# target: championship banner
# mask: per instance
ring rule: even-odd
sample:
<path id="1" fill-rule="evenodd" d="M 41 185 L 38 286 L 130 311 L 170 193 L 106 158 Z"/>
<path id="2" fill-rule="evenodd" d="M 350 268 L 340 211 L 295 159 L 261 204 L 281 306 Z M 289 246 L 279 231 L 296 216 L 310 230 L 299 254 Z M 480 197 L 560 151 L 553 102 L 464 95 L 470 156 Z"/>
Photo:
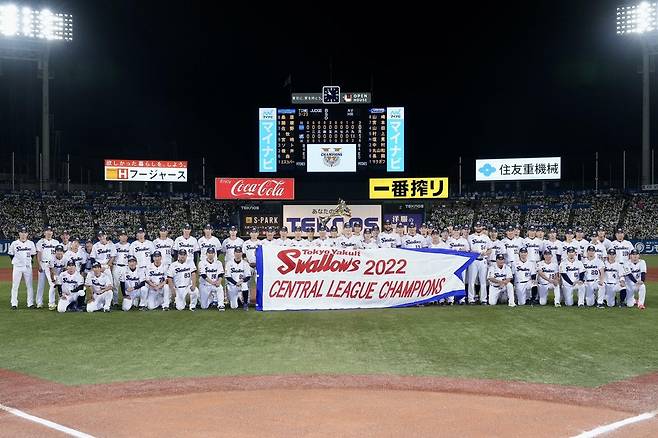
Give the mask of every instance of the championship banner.
<path id="1" fill-rule="evenodd" d="M 384 248 L 363 250 L 359 249 L 319 248 L 292 248 L 273 246 L 259 246 L 256 252 L 258 278 L 257 283 L 257 310 L 265 311 L 278 310 L 304 310 L 405 307 L 428 303 L 452 296 L 465 296 L 465 288 L 462 278 L 467 267 L 477 258 L 477 254 L 443 249 L 408 249 Z"/>

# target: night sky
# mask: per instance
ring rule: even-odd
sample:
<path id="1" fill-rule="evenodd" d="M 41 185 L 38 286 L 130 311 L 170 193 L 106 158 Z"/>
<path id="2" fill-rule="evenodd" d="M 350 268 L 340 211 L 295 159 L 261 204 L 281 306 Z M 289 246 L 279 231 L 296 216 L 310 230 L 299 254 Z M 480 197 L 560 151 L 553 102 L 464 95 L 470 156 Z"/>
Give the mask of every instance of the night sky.
<path id="1" fill-rule="evenodd" d="M 317 92 L 330 81 L 348 91 L 373 91 L 374 104 L 406 107 L 407 175 L 456 177 L 457 156 L 463 156 L 465 182 L 474 180 L 474 157 L 564 156 L 566 179 L 580 184 L 584 162 L 588 182 L 593 176 L 593 152 L 601 152 L 604 180 L 612 163 L 613 181 L 620 172 L 621 149 L 629 149 L 629 172 L 638 166 L 641 137 L 641 49 L 637 41 L 615 35 L 615 1 L 553 1 L 528 3 L 525 7 L 510 4 L 441 6 L 441 13 L 422 6 L 386 12 L 373 6 L 363 11 L 337 4 L 327 4 L 324 12 L 308 5 L 264 7 L 214 9 L 199 2 L 138 2 L 121 0 L 109 2 L 85 1 L 56 1 L 48 5 L 74 14 L 74 43 L 53 51 L 53 111 L 59 157 L 71 153 L 75 169 L 82 163 L 93 172 L 92 179 L 101 177 L 102 157 L 126 158 L 187 159 L 195 163 L 204 155 L 209 160 L 209 176 L 253 176 L 257 174 L 257 107 L 288 105 L 290 89 L 282 87 L 289 74 L 294 92 Z M 34 65 L 5 61 L 0 78 L 0 146 L 3 153 L 13 150 L 34 154 L 34 136 L 39 134 L 40 89 Z"/>

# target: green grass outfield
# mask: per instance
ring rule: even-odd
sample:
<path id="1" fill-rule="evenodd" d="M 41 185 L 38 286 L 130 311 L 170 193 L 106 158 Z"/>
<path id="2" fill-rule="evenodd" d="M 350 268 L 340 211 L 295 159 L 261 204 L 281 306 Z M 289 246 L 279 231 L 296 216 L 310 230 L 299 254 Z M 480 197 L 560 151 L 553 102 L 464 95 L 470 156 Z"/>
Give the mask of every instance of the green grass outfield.
<path id="1" fill-rule="evenodd" d="M 506 379 L 546 383 L 593 386 L 658 370 L 658 283 L 650 284 L 646 310 L 542 307 L 522 308 L 466 306 L 371 310 L 261 313 L 237 311 L 129 312 L 59 314 L 45 310 L 9 310 L 9 282 L 0 284 L 0 367 L 67 384 L 85 384 L 159 378 L 248 374 L 310 373 L 391 374 Z M 25 293 L 21 287 L 20 302 L 24 307 Z"/>

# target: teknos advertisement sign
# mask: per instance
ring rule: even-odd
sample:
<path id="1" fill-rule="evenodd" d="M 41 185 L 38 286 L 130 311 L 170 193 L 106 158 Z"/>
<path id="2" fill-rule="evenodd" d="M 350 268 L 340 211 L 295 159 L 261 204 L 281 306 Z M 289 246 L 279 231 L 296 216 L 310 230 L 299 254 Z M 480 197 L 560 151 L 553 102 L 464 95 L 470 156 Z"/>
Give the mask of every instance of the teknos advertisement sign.
<path id="1" fill-rule="evenodd" d="M 294 178 L 225 178 L 219 177 L 215 179 L 215 199 L 222 200 L 242 199 L 245 200 L 295 200 Z"/>

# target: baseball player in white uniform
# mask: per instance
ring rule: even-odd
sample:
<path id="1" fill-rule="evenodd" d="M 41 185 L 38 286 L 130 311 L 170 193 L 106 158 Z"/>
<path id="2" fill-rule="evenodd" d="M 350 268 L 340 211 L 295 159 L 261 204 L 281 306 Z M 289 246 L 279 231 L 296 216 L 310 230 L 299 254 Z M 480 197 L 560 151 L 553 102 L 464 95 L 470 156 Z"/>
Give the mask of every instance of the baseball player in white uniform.
<path id="1" fill-rule="evenodd" d="M 145 279 L 148 292 L 147 306 L 149 310 L 154 310 L 161 306 L 163 311 L 168 311 L 171 300 L 171 291 L 167 282 L 167 277 L 168 265 L 163 264 L 163 257 L 161 251 L 156 249 L 152 254 L 153 262 L 149 266 L 147 270 Z"/>
<path id="2" fill-rule="evenodd" d="M 137 240 L 133 241 L 130 246 L 129 256 L 134 256 L 137 260 L 137 267 L 141 270 L 146 278 L 146 272 L 151 262 L 151 254 L 155 251 L 153 243 L 149 240 L 145 239 L 145 230 L 140 227 L 136 233 Z M 146 308 L 147 306 L 147 299 L 148 289 L 144 287 L 144 295 L 139 301 L 139 306 Z"/>
<path id="3" fill-rule="evenodd" d="M 59 298 L 57 306 L 57 310 L 59 313 L 63 313 L 67 311 L 77 311 L 77 301 L 79 296 L 84 296 L 84 279 L 77 269 L 76 262 L 73 260 L 68 260 L 66 264 L 66 270 L 60 273 L 57 279 L 57 286 L 59 294 Z"/>
<path id="4" fill-rule="evenodd" d="M 34 294 L 32 282 L 32 259 L 37 253 L 35 243 L 28 239 L 28 235 L 27 228 L 23 226 L 19 228 L 19 238 L 11 243 L 9 248 L 8 253 L 11 258 L 12 268 L 11 308 L 16 311 L 18 307 L 18 291 L 20 284 L 22 278 L 25 281 L 27 293 L 27 307 L 30 308 L 34 306 Z"/>
<path id="5" fill-rule="evenodd" d="M 379 242 L 380 247 L 385 248 L 396 248 L 402 245 L 400 237 L 397 233 L 393 231 L 392 225 L 390 221 L 386 220 L 384 223 L 384 229 L 379 235 Z"/>
<path id="6" fill-rule="evenodd" d="M 277 241 L 274 237 L 275 232 L 273 227 L 268 227 L 266 230 L 265 235 L 265 239 L 261 240 L 261 245 L 264 246 L 273 245 L 277 245 Z"/>
<path id="7" fill-rule="evenodd" d="M 200 251 L 200 260 L 203 260 L 205 258 L 207 250 L 211 247 L 215 249 L 215 254 L 219 253 L 222 249 L 222 245 L 218 238 L 212 235 L 213 231 L 213 228 L 211 224 L 207 224 L 204 226 L 203 233 L 204 235 L 198 239 L 198 244 Z"/>
<path id="8" fill-rule="evenodd" d="M 374 249 L 379 248 L 379 246 L 373 236 L 371 229 L 367 228 L 363 231 L 363 239 L 361 243 L 363 248 L 366 249 Z"/>
<path id="9" fill-rule="evenodd" d="M 544 243 L 542 238 L 537 237 L 537 230 L 535 226 L 530 226 L 527 232 L 527 236 L 524 240 L 524 245 L 528 252 L 528 258 L 531 262 L 538 263 L 541 259 L 541 255 L 544 249 L 543 248 Z"/>
<path id="10" fill-rule="evenodd" d="M 519 258 L 512 265 L 512 270 L 514 283 L 514 287 L 516 294 L 516 298 L 518 305 L 525 305 L 531 294 L 531 289 L 536 279 L 536 266 L 535 262 L 529 260 L 527 248 L 523 247 L 519 249 Z"/>
<path id="11" fill-rule="evenodd" d="M 46 281 L 50 286 L 51 278 L 49 268 L 49 264 L 55 253 L 55 247 L 60 244 L 57 240 L 52 238 L 53 232 L 52 228 L 49 226 L 44 227 L 44 238 L 40 239 L 36 244 L 38 271 L 39 271 L 37 288 L 36 307 L 41 309 L 43 306 L 43 295 Z M 33 307 L 28 304 L 28 308 Z"/>
<path id="12" fill-rule="evenodd" d="M 64 248 L 64 252 L 68 251 L 70 248 L 71 243 L 70 240 L 70 233 L 68 230 L 64 230 L 61 235 L 60 238 L 61 239 L 60 244 Z"/>
<path id="13" fill-rule="evenodd" d="M 553 259 L 555 258 L 553 254 L 550 250 L 544 250 L 543 257 L 544 259 L 538 263 L 536 268 L 539 300 L 539 304 L 543 306 L 547 304 L 548 290 L 552 289 L 554 293 L 554 303 L 555 307 L 560 307 L 561 294 L 560 287 L 560 276 L 558 263 Z"/>
<path id="14" fill-rule="evenodd" d="M 102 231 L 98 231 L 98 241 L 93 245 L 91 254 L 92 264 L 94 261 L 101 264 L 101 271 L 113 281 L 112 274 L 111 272 L 113 263 L 116 256 L 116 250 L 115 245 L 112 241 L 108 240 L 106 234 Z"/>
<path id="15" fill-rule="evenodd" d="M 173 256 L 176 256 L 177 251 L 184 249 L 186 252 L 186 262 L 194 267 L 196 266 L 195 261 L 195 257 L 199 256 L 200 250 L 197 239 L 191 235 L 192 226 L 188 223 L 183 226 L 182 236 L 177 237 L 174 242 L 173 249 Z"/>
<path id="16" fill-rule="evenodd" d="M 185 309 L 187 302 L 187 297 L 189 294 L 189 310 L 194 312 L 196 307 L 199 296 L 199 290 L 195 287 L 196 279 L 196 269 L 193 263 L 188 263 L 187 260 L 188 255 L 186 250 L 182 248 L 177 251 L 177 260 L 169 266 L 169 270 L 167 274 L 170 290 L 175 291 L 175 301 L 176 309 L 180 311 Z"/>
<path id="17" fill-rule="evenodd" d="M 90 313 L 97 311 L 110 312 L 113 296 L 112 290 L 113 286 L 110 276 L 106 275 L 102 272 L 102 265 L 98 262 L 92 262 L 92 272 L 88 274 L 85 280 L 85 285 L 88 290 L 87 304 L 86 311 Z"/>
<path id="18" fill-rule="evenodd" d="M 120 284 L 123 270 L 127 267 L 127 265 L 130 249 L 130 243 L 128 243 L 128 238 L 127 233 L 123 230 L 119 230 L 119 242 L 115 243 L 115 254 L 116 254 L 112 268 L 112 275 L 114 286 L 113 297 L 113 301 L 116 306 L 119 302 L 119 298 L 118 295 L 121 288 Z"/>
<path id="19" fill-rule="evenodd" d="M 600 226 L 597 231 L 597 240 L 605 246 L 606 250 L 611 246 L 612 242 L 608 239 L 606 237 L 606 231 L 605 227 L 601 226 Z"/>
<path id="20" fill-rule="evenodd" d="M 604 297 L 608 307 L 614 307 L 615 303 L 615 294 L 626 288 L 624 277 L 625 268 L 616 260 L 616 250 L 612 247 L 608 249 L 608 257 L 604 264 L 604 277 L 605 287 L 599 289 L 599 293 L 597 299 L 597 307 L 602 308 Z"/>
<path id="21" fill-rule="evenodd" d="M 478 221 L 474 227 L 474 233 L 470 235 L 468 239 L 471 252 L 477 253 L 478 256 L 469 267 L 467 271 L 468 281 L 468 304 L 475 304 L 475 285 L 477 280 L 480 286 L 480 303 L 488 302 L 487 293 L 487 285 L 488 257 L 491 253 L 491 240 L 484 229 L 483 224 Z"/>
<path id="22" fill-rule="evenodd" d="M 159 232 L 159 237 L 153 240 L 154 251 L 159 251 L 161 255 L 162 259 L 162 264 L 165 270 L 165 274 L 169 266 L 173 261 L 173 250 L 174 242 L 168 235 L 168 229 L 165 225 L 161 225 Z"/>
<path id="23" fill-rule="evenodd" d="M 61 244 L 56 246 L 55 251 L 55 256 L 49 261 L 49 272 L 50 278 L 49 282 L 50 286 L 49 293 L 49 310 L 53 311 L 57 308 L 56 295 L 58 275 L 66 269 L 66 261 L 64 257 L 64 248 Z"/>
<path id="24" fill-rule="evenodd" d="M 288 230 L 286 226 L 282 226 L 279 231 L 279 236 L 280 236 L 277 240 L 276 238 L 277 245 L 282 246 L 290 246 L 291 239 L 288 238 Z"/>
<path id="25" fill-rule="evenodd" d="M 343 227 L 343 235 L 336 240 L 335 245 L 337 248 L 350 249 L 361 248 L 361 239 L 357 236 L 352 235 L 352 229 L 350 224 L 346 223 Z"/>
<path id="26" fill-rule="evenodd" d="M 431 240 L 428 247 L 434 249 L 450 249 L 450 247 L 446 241 L 441 236 L 439 230 L 435 229 L 431 233 Z M 447 236 L 447 229 L 446 231 L 446 238 Z"/>
<path id="27" fill-rule="evenodd" d="M 595 253 L 598 259 L 603 263 L 607 258 L 607 249 L 609 248 L 610 244 L 606 247 L 606 245 L 603 241 L 599 240 L 599 238 L 596 231 L 593 232 L 594 235 L 592 239 L 591 244 L 595 249 Z"/>
<path id="28" fill-rule="evenodd" d="M 248 311 L 249 291 L 248 285 L 251 273 L 251 268 L 247 262 L 242 257 L 242 252 L 241 248 L 236 248 L 233 253 L 233 257 L 226 262 L 225 273 L 229 302 L 232 309 L 238 308 L 238 299 L 241 295 L 244 310 Z"/>
<path id="29" fill-rule="evenodd" d="M 219 311 L 224 311 L 225 307 L 224 305 L 225 297 L 223 285 L 224 270 L 221 262 L 216 257 L 216 252 L 214 247 L 208 247 L 206 254 L 199 263 L 199 285 L 201 308 L 207 310 L 212 302 L 216 302 Z"/>
<path id="30" fill-rule="evenodd" d="M 261 242 L 258 238 L 259 233 L 257 227 L 251 227 L 249 231 L 250 239 L 244 242 L 242 248 L 243 254 L 252 268 L 255 269 L 256 265 L 256 249 L 260 246 Z"/>
<path id="31" fill-rule="evenodd" d="M 505 259 L 506 263 L 511 267 L 513 262 L 518 261 L 518 257 L 519 249 L 524 245 L 523 241 L 520 237 L 516 237 L 515 232 L 515 228 L 512 226 L 508 226 L 506 233 L 506 237 L 502 239 L 502 243 L 505 248 Z"/>
<path id="32" fill-rule="evenodd" d="M 488 266 L 490 267 L 496 263 L 496 256 L 499 254 L 505 254 L 505 247 L 502 242 L 502 241 L 498 239 L 498 232 L 497 228 L 493 227 L 490 230 L 489 235 L 491 242 L 490 247 L 491 251 L 488 257 Z"/>
<path id="33" fill-rule="evenodd" d="M 576 236 L 574 240 L 577 253 L 579 255 L 579 259 L 581 260 L 586 257 L 587 249 L 591 244 L 585 239 L 585 235 L 584 230 L 580 227 L 576 227 Z"/>
<path id="34" fill-rule="evenodd" d="M 402 244 L 403 248 L 419 249 L 426 246 L 426 239 L 422 235 L 417 233 L 415 223 L 409 221 L 408 226 L 408 233 L 403 237 Z"/>
<path id="35" fill-rule="evenodd" d="M 329 238 L 331 242 L 331 246 L 335 246 L 338 238 L 338 230 L 337 226 L 334 225 L 330 227 L 329 234 Z"/>
<path id="36" fill-rule="evenodd" d="M 294 232 L 294 238 L 291 240 L 290 245 L 292 247 L 306 247 L 310 246 L 310 243 L 308 239 L 304 238 L 304 236 L 302 236 L 302 227 L 300 226 L 296 226 Z"/>
<path id="37" fill-rule="evenodd" d="M 79 238 L 75 237 L 71 240 L 70 250 L 65 252 L 64 257 L 67 263 L 71 260 L 75 262 L 76 267 L 76 271 L 82 273 L 83 267 L 87 260 L 87 254 L 85 250 L 81 247 Z"/>
<path id="38" fill-rule="evenodd" d="M 229 235 L 222 243 L 222 251 L 225 255 L 225 260 L 229 260 L 233 259 L 233 255 L 234 251 L 238 248 L 242 249 L 244 243 L 243 239 L 237 236 L 238 230 L 236 226 L 231 226 L 229 230 Z"/>
<path id="39" fill-rule="evenodd" d="M 634 248 L 631 242 L 625 239 L 625 234 L 622 228 L 618 228 L 615 232 L 615 240 L 611 242 L 611 246 L 616 252 L 616 261 L 621 265 L 623 276 L 626 272 L 626 265 L 628 264 L 630 253 Z M 619 306 L 623 305 L 626 301 L 626 289 L 622 288 L 620 292 L 620 297 Z"/>
<path id="40" fill-rule="evenodd" d="M 597 257 L 594 245 L 589 245 L 585 251 L 586 256 L 582 259 L 582 263 L 585 270 L 584 283 L 584 287 L 578 289 L 578 306 L 582 308 L 585 304 L 592 307 L 595 303 L 599 288 L 603 288 L 605 286 L 603 281 L 604 265 L 602 261 Z"/>
<path id="41" fill-rule="evenodd" d="M 128 259 L 128 266 L 122 271 L 121 282 L 121 288 L 123 297 L 122 306 L 122 311 L 129 311 L 133 306 L 136 300 L 138 302 L 142 311 L 147 309 L 148 295 L 148 288 L 146 284 L 146 278 L 144 269 L 138 268 L 138 261 L 136 257 L 131 255 Z"/>
<path id="42" fill-rule="evenodd" d="M 561 291 L 563 296 L 564 302 L 566 306 L 573 306 L 573 291 L 584 287 L 584 273 L 585 275 L 583 264 L 577 258 L 576 248 L 569 246 L 566 248 L 567 254 L 567 258 L 560 263 L 560 272 L 562 279 L 562 284 Z"/>
<path id="43" fill-rule="evenodd" d="M 508 306 L 515 307 L 514 290 L 512 284 L 513 275 L 509 265 L 505 263 L 505 254 L 498 254 L 496 257 L 496 263 L 489 268 L 487 277 L 489 286 L 489 305 L 496 305 L 501 297 L 502 297 L 504 301 L 506 296 L 508 302 Z"/>
<path id="44" fill-rule="evenodd" d="M 333 246 L 334 241 L 330 239 L 327 235 L 327 228 L 323 226 L 322 225 L 319 229 L 319 237 L 314 240 L 311 242 L 311 246 L 318 247 L 329 247 Z"/>
<path id="45" fill-rule="evenodd" d="M 557 232 L 555 228 L 551 228 L 548 233 L 548 239 L 544 243 L 544 250 L 547 250 L 551 252 L 553 256 L 553 260 L 559 265 L 561 262 L 564 250 L 564 245 L 561 241 L 556 238 Z"/>
<path id="46" fill-rule="evenodd" d="M 625 282 L 627 289 L 626 305 L 632 308 L 635 304 L 635 295 L 637 292 L 638 296 L 637 307 L 642 310 L 645 310 L 646 285 L 645 285 L 647 270 L 646 262 L 641 260 L 637 250 L 633 249 L 630 253 L 630 259 L 627 265 L 627 273 Z"/>
<path id="47" fill-rule="evenodd" d="M 575 250 L 577 258 L 580 259 L 581 255 L 578 250 L 578 246 L 574 238 L 575 234 L 573 230 L 568 228 L 565 232 L 565 239 L 563 243 L 564 250 L 565 249 L 571 247 Z"/>

